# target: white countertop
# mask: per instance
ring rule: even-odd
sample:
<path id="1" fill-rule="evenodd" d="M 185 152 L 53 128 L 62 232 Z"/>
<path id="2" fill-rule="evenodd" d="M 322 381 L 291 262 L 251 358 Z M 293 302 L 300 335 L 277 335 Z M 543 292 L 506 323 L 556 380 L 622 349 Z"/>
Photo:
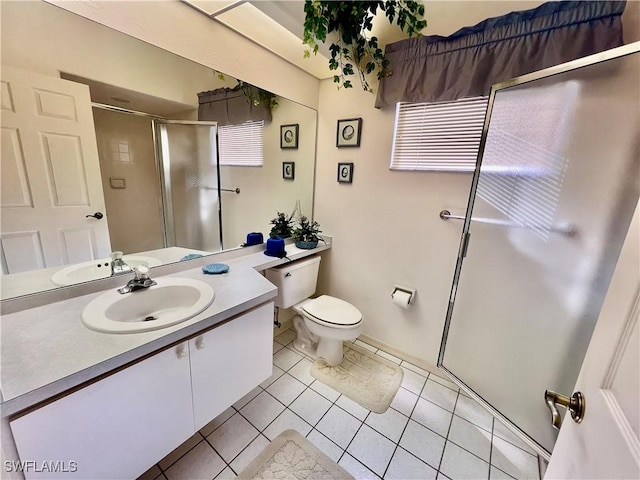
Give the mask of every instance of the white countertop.
<path id="1" fill-rule="evenodd" d="M 261 251 L 241 255 L 231 259 L 217 260 L 215 255 L 183 263 L 186 270 L 162 276 L 192 278 L 206 282 L 214 289 L 215 299 L 211 306 L 197 316 L 179 324 L 155 331 L 130 334 L 111 334 L 92 331 L 81 323 L 81 312 L 86 304 L 105 290 L 3 315 L 1 320 L 0 357 L 0 387 L 2 394 L 2 416 L 10 415 L 41 402 L 179 341 L 272 299 L 277 295 L 277 289 L 259 271 L 326 250 L 330 245 L 321 244 L 315 250 L 300 250 L 292 244 L 286 244 L 287 258 L 281 259 L 267 256 Z M 201 265 L 223 261 L 230 266 L 230 272 L 220 275 L 204 275 Z M 123 285 L 129 277 L 122 276 Z"/>

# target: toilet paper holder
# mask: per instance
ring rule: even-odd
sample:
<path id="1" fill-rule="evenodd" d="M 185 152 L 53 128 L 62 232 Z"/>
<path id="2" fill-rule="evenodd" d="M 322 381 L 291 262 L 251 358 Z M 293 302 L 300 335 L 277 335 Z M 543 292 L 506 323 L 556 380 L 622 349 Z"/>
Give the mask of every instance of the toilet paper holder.
<path id="1" fill-rule="evenodd" d="M 393 299 L 396 292 L 402 292 L 406 293 L 410 295 L 409 301 L 409 305 L 413 304 L 414 302 L 417 291 L 415 288 L 408 287 L 396 284 L 394 284 L 394 287 L 391 296 Z"/>

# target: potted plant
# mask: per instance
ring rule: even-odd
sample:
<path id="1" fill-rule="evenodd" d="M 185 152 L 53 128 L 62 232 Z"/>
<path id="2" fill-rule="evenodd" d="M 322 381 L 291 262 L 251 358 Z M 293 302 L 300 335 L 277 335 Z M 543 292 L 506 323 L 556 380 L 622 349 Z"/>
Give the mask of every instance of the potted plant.
<path id="1" fill-rule="evenodd" d="M 295 242 L 295 246 L 302 249 L 311 249 L 316 248 L 319 240 L 325 241 L 319 236 L 321 232 L 319 223 L 315 221 L 311 222 L 305 215 L 301 215 L 299 219 L 299 224 L 293 231 L 293 235 Z"/>
<path id="2" fill-rule="evenodd" d="M 287 238 L 291 236 L 293 228 L 292 216 L 287 217 L 283 212 L 277 212 L 277 216 L 270 221 L 273 226 L 269 234 L 270 238 Z"/>

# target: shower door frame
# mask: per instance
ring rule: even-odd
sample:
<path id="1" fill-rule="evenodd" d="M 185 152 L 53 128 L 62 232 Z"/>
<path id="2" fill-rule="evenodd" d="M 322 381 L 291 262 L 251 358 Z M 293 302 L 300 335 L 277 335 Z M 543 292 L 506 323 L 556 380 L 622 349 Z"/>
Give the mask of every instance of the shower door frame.
<path id="1" fill-rule="evenodd" d="M 437 363 L 437 368 L 445 373 L 450 379 L 494 416 L 502 421 L 511 431 L 548 461 L 552 454 L 531 438 L 515 424 L 478 394 L 454 373 L 443 364 L 446 346 L 460 275 L 470 236 L 470 228 L 472 220 L 472 215 L 480 175 L 480 171 L 496 94 L 498 91 L 544 78 L 548 78 L 553 76 L 640 52 L 640 48 L 636 42 L 565 63 L 517 77 L 504 82 L 492 85 L 490 92 L 475 169 L 470 189 L 470 193 L 465 216 L 448 305 Z"/>
<path id="2" fill-rule="evenodd" d="M 217 178 L 218 216 L 220 249 L 224 250 L 222 220 L 221 186 L 220 171 L 219 137 L 218 122 L 208 121 L 172 120 L 156 117 L 152 119 L 152 128 L 155 158 L 156 158 L 156 166 L 160 180 L 163 229 L 163 242 L 165 248 L 176 245 L 175 227 L 173 211 L 170 169 L 169 161 L 162 155 L 163 147 L 162 135 L 161 130 L 163 125 L 187 125 L 216 127 L 215 132 L 216 168 Z"/>

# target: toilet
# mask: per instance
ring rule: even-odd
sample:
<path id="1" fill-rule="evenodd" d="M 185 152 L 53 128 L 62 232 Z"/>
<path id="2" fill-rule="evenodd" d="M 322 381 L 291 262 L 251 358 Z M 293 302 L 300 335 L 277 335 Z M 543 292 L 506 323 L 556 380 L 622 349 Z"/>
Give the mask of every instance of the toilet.
<path id="1" fill-rule="evenodd" d="M 293 308 L 297 314 L 292 321 L 297 335 L 293 343 L 294 348 L 303 354 L 316 358 L 323 358 L 327 364 L 334 366 L 343 360 L 343 342 L 356 339 L 361 334 L 363 321 L 361 312 L 348 302 L 328 295 L 323 295 L 314 299 L 308 298 L 315 293 L 320 260 L 319 255 L 266 270 L 266 277 L 278 287 L 278 296 L 275 301 L 275 305 L 280 308 Z"/>

